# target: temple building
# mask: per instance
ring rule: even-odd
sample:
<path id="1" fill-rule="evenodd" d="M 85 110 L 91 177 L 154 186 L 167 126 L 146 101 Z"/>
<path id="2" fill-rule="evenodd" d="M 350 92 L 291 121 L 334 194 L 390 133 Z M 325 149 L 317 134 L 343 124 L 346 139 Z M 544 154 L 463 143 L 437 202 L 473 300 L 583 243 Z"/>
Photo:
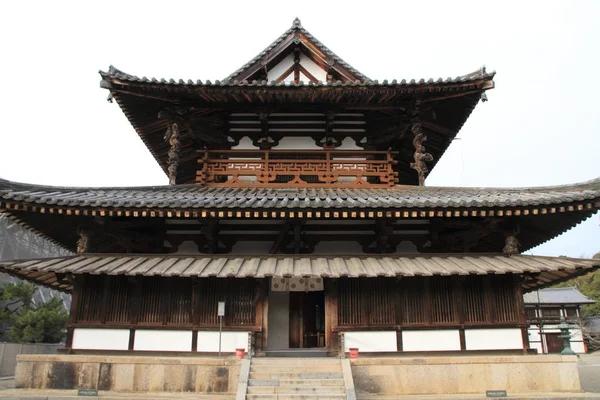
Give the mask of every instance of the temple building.
<path id="1" fill-rule="evenodd" d="M 573 351 L 577 353 L 587 353 L 587 348 L 582 330 L 582 324 L 585 329 L 585 322 L 582 312 L 582 306 L 597 303 L 584 295 L 575 287 L 550 288 L 529 292 L 524 295 L 524 302 L 527 319 L 530 324 L 529 331 L 530 346 L 540 353 L 559 353 L 564 350 L 564 342 L 560 336 L 559 324 L 565 322 L 569 324 L 571 337 L 570 344 Z"/>
<path id="2" fill-rule="evenodd" d="M 224 302 L 222 351 L 231 352 L 240 347 L 253 356 L 309 352 L 333 356 L 357 347 L 361 353 L 467 354 L 481 351 L 532 352 L 522 294 L 587 273 L 598 267 L 600 260 L 531 256 L 522 253 L 567 231 L 600 210 L 600 180 L 554 187 L 514 188 L 425 187 L 426 178 L 479 103 L 487 101 L 487 91 L 494 88 L 494 73 L 483 68 L 459 77 L 423 80 L 372 80 L 342 60 L 307 31 L 296 18 L 294 25 L 253 59 L 221 81 L 197 81 L 138 77 L 113 67 L 101 72 L 101 87 L 108 91 L 108 100 L 117 104 L 170 180 L 167 186 L 112 188 L 65 187 L 43 186 L 0 180 L 0 210 L 19 223 L 72 252 L 71 256 L 0 262 L 0 270 L 73 295 L 65 352 L 72 354 L 217 353 L 219 344 L 218 302 Z"/>

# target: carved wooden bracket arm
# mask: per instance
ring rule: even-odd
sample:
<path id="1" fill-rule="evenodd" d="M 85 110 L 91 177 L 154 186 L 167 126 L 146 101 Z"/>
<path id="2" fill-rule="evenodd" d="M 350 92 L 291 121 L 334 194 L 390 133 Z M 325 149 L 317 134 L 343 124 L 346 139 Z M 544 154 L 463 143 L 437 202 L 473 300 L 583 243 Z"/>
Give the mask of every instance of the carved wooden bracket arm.
<path id="1" fill-rule="evenodd" d="M 422 131 L 422 125 L 419 120 L 415 119 L 411 129 L 414 137 L 413 140 L 413 145 L 415 149 L 414 156 L 414 162 L 409 166 L 417 172 L 419 181 L 419 186 L 424 186 L 425 177 L 429 171 L 428 167 L 426 163 L 433 161 L 433 156 L 429 153 L 427 153 L 424 144 L 427 138 Z"/>
<path id="2" fill-rule="evenodd" d="M 168 168 L 169 184 L 172 185 L 176 183 L 177 170 L 179 165 L 179 155 L 181 144 L 180 146 L 179 133 L 179 128 L 177 123 L 173 122 L 168 124 L 164 139 L 168 143 L 170 147 L 168 153 Z"/>

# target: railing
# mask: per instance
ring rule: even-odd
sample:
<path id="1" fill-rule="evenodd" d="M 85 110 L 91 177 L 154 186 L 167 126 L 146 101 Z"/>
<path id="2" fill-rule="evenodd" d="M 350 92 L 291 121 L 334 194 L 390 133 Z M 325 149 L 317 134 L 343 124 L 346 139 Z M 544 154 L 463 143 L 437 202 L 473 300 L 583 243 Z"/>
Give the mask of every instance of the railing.
<path id="1" fill-rule="evenodd" d="M 196 182 L 208 186 L 284 187 L 391 187 L 398 181 L 397 174 L 392 167 L 397 163 L 393 158 L 393 152 L 375 151 L 333 151 L 255 150 L 216 150 L 214 151 L 200 151 L 198 159 L 199 167 L 197 173 Z"/>

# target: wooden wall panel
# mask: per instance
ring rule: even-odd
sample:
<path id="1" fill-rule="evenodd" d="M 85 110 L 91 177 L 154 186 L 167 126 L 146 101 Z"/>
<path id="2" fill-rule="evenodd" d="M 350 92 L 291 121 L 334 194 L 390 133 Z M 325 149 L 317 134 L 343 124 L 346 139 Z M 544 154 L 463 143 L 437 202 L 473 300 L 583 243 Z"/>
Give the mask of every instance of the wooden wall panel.
<path id="1" fill-rule="evenodd" d="M 195 280 L 175 277 L 135 277 L 113 276 L 109 277 L 87 276 L 76 289 L 78 299 L 76 313 L 71 322 L 89 325 L 117 325 L 122 324 L 153 327 L 164 325 L 175 327 L 217 327 L 219 323 L 217 312 L 217 301 L 226 301 L 226 315 L 223 322 L 226 327 L 246 326 L 254 328 L 256 324 L 257 285 L 262 282 L 252 279 L 224 279 L 212 278 Z"/>
<path id="2" fill-rule="evenodd" d="M 340 299 L 338 307 L 338 311 L 339 325 L 357 325 L 370 326 L 393 325 L 396 323 L 395 294 L 394 288 L 395 280 L 383 278 L 366 278 L 362 279 L 350 278 L 340 278 L 339 293 Z"/>
<path id="3" fill-rule="evenodd" d="M 497 324 L 520 324 L 522 318 L 516 293 L 519 289 L 518 280 L 511 275 L 500 275 L 496 276 L 453 276 L 415 277 L 399 279 L 377 278 L 339 278 L 340 291 L 338 311 L 339 325 L 347 327 L 404 327 L 478 325 Z"/>

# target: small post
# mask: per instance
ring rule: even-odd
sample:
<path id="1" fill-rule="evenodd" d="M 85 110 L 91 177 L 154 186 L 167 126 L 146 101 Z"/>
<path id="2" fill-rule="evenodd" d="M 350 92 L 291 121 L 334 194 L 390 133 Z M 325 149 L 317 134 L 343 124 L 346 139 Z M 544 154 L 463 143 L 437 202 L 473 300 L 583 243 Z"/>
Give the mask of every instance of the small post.
<path id="1" fill-rule="evenodd" d="M 218 354 L 219 358 L 221 357 L 222 327 L 222 319 L 225 314 L 225 302 L 218 302 L 218 307 L 219 327 L 219 350 Z"/>

